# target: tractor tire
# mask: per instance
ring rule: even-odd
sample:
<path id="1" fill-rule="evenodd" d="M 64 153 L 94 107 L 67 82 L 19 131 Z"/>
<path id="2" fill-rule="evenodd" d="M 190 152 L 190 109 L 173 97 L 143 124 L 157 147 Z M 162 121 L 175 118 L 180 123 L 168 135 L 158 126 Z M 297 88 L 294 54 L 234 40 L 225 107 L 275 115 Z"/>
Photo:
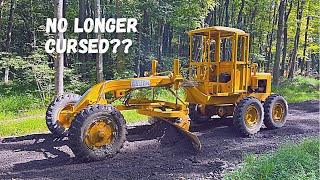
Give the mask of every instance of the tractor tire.
<path id="1" fill-rule="evenodd" d="M 102 160 L 108 157 L 112 157 L 117 154 L 122 147 L 126 139 L 127 130 L 125 121 L 121 113 L 115 108 L 111 105 L 93 105 L 84 109 L 77 115 L 75 119 L 72 123 L 69 131 L 69 135 L 70 147 L 76 157 L 83 161 L 93 161 Z"/>
<path id="2" fill-rule="evenodd" d="M 46 114 L 46 123 L 49 130 L 55 135 L 61 137 L 66 135 L 70 125 L 70 122 L 63 121 L 59 116 L 61 111 L 66 108 L 67 108 L 67 105 L 74 104 L 79 101 L 81 96 L 76 94 L 70 93 L 56 97 L 52 102 L 51 102 L 47 109 Z"/>
<path id="3" fill-rule="evenodd" d="M 248 137 L 252 136 L 257 133 L 260 129 L 263 123 L 264 112 L 263 109 L 261 102 L 257 99 L 253 97 L 246 97 L 239 102 L 235 108 L 234 113 L 234 124 L 238 132 L 244 137 Z"/>
<path id="4" fill-rule="evenodd" d="M 189 104 L 189 117 L 191 121 L 190 120 L 191 125 L 196 124 L 202 124 L 209 121 L 210 119 L 210 117 L 205 115 L 200 115 L 202 114 L 198 111 L 197 110 L 197 105 L 195 104 Z"/>
<path id="5" fill-rule="evenodd" d="M 274 129 L 282 127 L 286 123 L 286 119 L 288 112 L 288 105 L 286 101 L 282 96 L 275 94 L 273 94 L 268 97 L 264 103 L 263 108 L 264 106 L 264 122 L 265 126 L 269 129 Z"/>

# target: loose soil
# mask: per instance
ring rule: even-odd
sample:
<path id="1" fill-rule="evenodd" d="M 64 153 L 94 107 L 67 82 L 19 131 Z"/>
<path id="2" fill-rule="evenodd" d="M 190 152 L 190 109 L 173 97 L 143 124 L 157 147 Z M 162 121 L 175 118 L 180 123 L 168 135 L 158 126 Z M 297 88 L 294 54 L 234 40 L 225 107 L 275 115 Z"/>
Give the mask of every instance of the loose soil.
<path id="1" fill-rule="evenodd" d="M 291 142 L 296 143 L 305 138 L 315 137 L 319 137 L 319 101 L 309 101 L 305 102 L 290 104 L 288 119 L 286 124 L 283 128 L 274 130 L 268 130 L 264 128 L 254 137 L 250 138 L 242 138 L 236 133 L 232 126 L 231 119 L 213 119 L 208 123 L 192 128 L 193 132 L 198 135 L 202 144 L 202 150 L 197 153 L 190 151 L 184 143 L 173 143 L 164 145 L 160 143 L 159 136 L 151 135 L 152 131 L 151 126 L 145 123 L 139 123 L 130 125 L 128 129 L 129 133 L 123 148 L 119 154 L 113 158 L 102 161 L 86 163 L 79 162 L 68 147 L 68 138 L 59 139 L 49 134 L 35 134 L 19 137 L 0 138 L 0 179 L 105 179 L 220 179 L 225 172 L 236 168 L 247 154 L 259 154 L 274 151 L 279 145 Z"/>

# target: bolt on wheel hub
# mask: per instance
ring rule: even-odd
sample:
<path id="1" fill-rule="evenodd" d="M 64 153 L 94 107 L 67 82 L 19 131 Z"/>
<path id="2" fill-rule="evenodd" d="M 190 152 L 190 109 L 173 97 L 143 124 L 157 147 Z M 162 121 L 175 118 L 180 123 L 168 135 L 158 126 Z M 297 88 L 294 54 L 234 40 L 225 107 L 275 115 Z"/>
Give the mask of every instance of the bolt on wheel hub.
<path id="1" fill-rule="evenodd" d="M 250 127 L 250 128 L 256 125 L 258 121 L 259 117 L 258 111 L 256 107 L 254 105 L 250 105 L 247 109 L 245 115 L 245 121 L 246 125 Z"/>
<path id="2" fill-rule="evenodd" d="M 60 110 L 58 117 L 58 122 L 63 128 L 68 129 L 70 127 L 71 123 L 71 118 L 69 114 L 70 114 L 71 111 L 72 113 L 72 104 L 68 104 L 67 106 Z"/>
<path id="3" fill-rule="evenodd" d="M 274 121 L 278 122 L 282 122 L 284 118 L 283 119 L 284 113 L 284 108 L 282 104 L 280 103 L 276 103 L 272 109 L 272 117 Z"/>
<path id="4" fill-rule="evenodd" d="M 85 133 L 85 140 L 84 140 L 86 144 L 89 148 L 99 148 L 103 146 L 105 146 L 111 143 L 112 142 L 114 129 L 113 125 L 111 122 L 104 120 L 100 120 L 93 123 L 92 123 Z"/>

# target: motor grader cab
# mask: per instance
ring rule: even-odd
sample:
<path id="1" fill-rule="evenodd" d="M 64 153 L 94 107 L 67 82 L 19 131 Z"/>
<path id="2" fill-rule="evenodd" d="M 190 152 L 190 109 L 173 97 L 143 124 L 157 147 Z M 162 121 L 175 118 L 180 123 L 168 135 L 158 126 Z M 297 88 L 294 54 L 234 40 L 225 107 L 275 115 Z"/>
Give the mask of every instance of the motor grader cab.
<path id="1" fill-rule="evenodd" d="M 250 64 L 249 59 L 249 35 L 242 30 L 225 27 L 211 27 L 209 28 L 197 29 L 189 32 L 190 42 L 190 55 L 189 80 L 195 82 L 196 86 L 186 88 L 186 101 L 190 103 L 190 108 L 196 121 L 205 121 L 213 115 L 218 115 L 224 117 L 233 115 L 234 109 L 234 105 L 246 96 L 254 97 L 260 101 L 265 101 L 271 92 L 271 73 L 257 73 L 257 64 Z"/>
<path id="2" fill-rule="evenodd" d="M 173 60 L 173 71 L 167 74 L 157 72 L 157 60 L 152 60 L 152 69 L 149 77 L 133 78 L 118 80 L 113 80 L 102 82 L 94 86 L 81 96 L 70 93 L 56 97 L 48 107 L 46 115 L 46 122 L 49 129 L 53 134 L 60 136 L 68 135 L 69 145 L 76 157 L 85 160 L 99 160 L 115 155 L 121 148 L 126 138 L 126 122 L 120 111 L 136 109 L 138 113 L 155 118 L 175 128 L 181 133 L 186 135 L 196 150 L 201 150 L 201 145 L 197 136 L 189 131 L 190 123 L 200 123 L 211 120 L 211 116 L 217 115 L 223 118 L 232 116 L 235 127 L 243 136 L 252 136 L 259 131 L 263 123 L 270 129 L 282 127 L 286 120 L 288 105 L 282 96 L 271 94 L 271 75 L 267 73 L 258 73 L 256 64 L 249 64 L 249 35 L 242 30 L 216 26 L 207 28 L 193 30 L 188 33 L 190 37 L 190 46 L 189 77 L 182 77 L 179 60 Z M 135 90 L 160 88 L 164 88 L 176 98 L 175 102 L 159 100 L 153 96 L 148 99 L 143 99 L 132 96 Z M 186 96 L 184 100 L 176 93 L 178 89 L 184 89 Z"/>

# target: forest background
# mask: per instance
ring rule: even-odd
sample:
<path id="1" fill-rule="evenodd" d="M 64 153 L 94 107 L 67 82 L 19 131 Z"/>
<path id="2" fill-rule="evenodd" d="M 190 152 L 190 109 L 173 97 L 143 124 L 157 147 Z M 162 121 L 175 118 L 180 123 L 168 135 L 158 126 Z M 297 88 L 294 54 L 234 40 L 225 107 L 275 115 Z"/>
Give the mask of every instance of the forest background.
<path id="1" fill-rule="evenodd" d="M 273 91 L 282 94 L 290 102 L 319 99 L 320 19 L 320 2 L 316 0 L 191 0 L 108 0 L 104 1 L 96 0 L 54 0 L 50 1 L 34 0 L 0 0 L 0 75 L 1 79 L 0 88 L 0 123 L 3 128 L 0 132 L 0 136 L 23 134 L 47 130 L 43 118 L 46 107 L 55 95 L 65 92 L 73 92 L 81 94 L 94 84 L 103 80 L 118 79 L 144 75 L 146 71 L 150 71 L 151 60 L 156 58 L 159 62 L 159 71 L 170 71 L 173 58 L 179 58 L 184 66 L 188 65 L 189 47 L 187 32 L 193 29 L 212 26 L 225 26 L 238 28 L 250 33 L 250 61 L 259 64 L 260 71 L 273 73 Z M 121 17 L 138 19 L 138 33 L 106 33 L 102 34 L 88 33 L 76 33 L 70 28 L 64 34 L 49 34 L 45 32 L 46 18 L 65 17 L 72 25 L 75 18 L 79 18 L 81 23 L 86 18 L 117 18 Z M 67 39 L 90 39 L 95 38 L 116 39 L 133 39 L 133 44 L 128 54 L 119 52 L 114 55 L 111 50 L 104 54 L 47 54 L 44 50 L 44 45 L 47 39 L 56 37 L 58 35 L 63 36 Z M 130 121 L 146 119 L 130 112 L 125 114 L 126 119 Z M 171 98 L 166 95 L 160 94 L 166 98 Z"/>

